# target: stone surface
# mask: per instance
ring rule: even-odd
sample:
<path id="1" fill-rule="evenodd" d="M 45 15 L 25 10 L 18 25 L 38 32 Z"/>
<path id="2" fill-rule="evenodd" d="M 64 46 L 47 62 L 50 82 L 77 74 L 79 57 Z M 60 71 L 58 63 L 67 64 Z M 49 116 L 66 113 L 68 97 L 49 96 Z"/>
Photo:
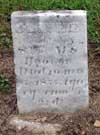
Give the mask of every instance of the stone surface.
<path id="1" fill-rule="evenodd" d="M 28 131 L 30 131 L 34 134 L 37 135 L 35 134 L 39 135 L 41 134 L 44 135 L 57 135 L 58 131 L 60 133 L 62 130 L 62 126 L 60 124 L 56 124 L 44 123 L 36 122 L 28 121 L 21 119 L 17 117 L 13 117 L 10 121 L 10 123 L 13 127 L 14 125 L 18 131 L 25 129 Z"/>
<path id="2" fill-rule="evenodd" d="M 37 112 L 73 112 L 80 109 L 86 108 L 88 105 L 88 79 L 87 44 L 87 26 L 86 11 L 48 11 L 44 12 L 40 11 L 35 12 L 20 11 L 12 13 L 12 27 L 14 50 L 14 57 L 16 78 L 17 84 L 16 83 L 17 95 L 17 99 L 19 111 L 21 113 L 26 113 L 34 111 Z"/>

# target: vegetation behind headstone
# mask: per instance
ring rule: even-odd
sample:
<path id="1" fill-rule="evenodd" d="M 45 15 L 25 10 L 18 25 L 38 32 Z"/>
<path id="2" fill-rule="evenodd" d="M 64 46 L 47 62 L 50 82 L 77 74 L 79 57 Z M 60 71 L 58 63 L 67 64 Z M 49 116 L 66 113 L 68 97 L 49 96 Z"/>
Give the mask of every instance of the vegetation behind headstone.
<path id="1" fill-rule="evenodd" d="M 98 0 L 0 0 L 0 18 L 2 18 L 0 22 L 0 24 L 3 18 L 6 21 L 4 22 L 10 23 L 10 16 L 13 11 L 20 10 L 75 10 L 79 9 L 83 10 L 87 10 L 88 16 L 88 35 L 89 41 L 94 43 L 99 44 L 100 42 L 100 27 L 99 29 L 100 23 L 100 1 Z M 5 38 L 5 41 L 8 45 L 11 41 L 9 37 L 7 38 Z M 2 35 L 3 31 L 0 30 L 0 38 Z M 7 45 L 3 42 L 3 43 L 1 41 L 2 45 Z M 1 40 L 3 38 L 2 36 Z"/>

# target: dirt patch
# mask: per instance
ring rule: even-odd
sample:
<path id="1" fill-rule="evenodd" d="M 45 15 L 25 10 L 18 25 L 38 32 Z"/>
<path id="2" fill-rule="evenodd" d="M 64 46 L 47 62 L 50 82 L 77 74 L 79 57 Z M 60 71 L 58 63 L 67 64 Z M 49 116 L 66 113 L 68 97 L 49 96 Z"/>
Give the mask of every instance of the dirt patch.
<path id="1" fill-rule="evenodd" d="M 54 123 L 62 124 L 63 126 L 63 134 L 66 135 L 100 135 L 100 128 L 95 128 L 94 125 L 95 120 L 100 120 L 100 56 L 96 56 L 94 57 L 90 57 L 89 60 L 89 86 L 90 100 L 90 104 L 88 109 L 81 112 L 78 112 L 71 115 L 69 114 L 60 114 L 42 113 L 35 113 L 30 115 L 27 119 L 33 120 L 41 122 Z M 0 52 L 0 73 L 4 74 L 9 80 L 12 86 L 12 92 L 8 94 L 0 93 L 0 135 L 16 135 L 17 133 L 15 129 L 9 125 L 9 118 L 13 115 L 17 114 L 16 98 L 15 89 L 15 76 L 14 72 L 13 55 L 12 51 L 6 51 L 4 52 Z M 20 132 L 20 135 L 32 135 L 32 133 L 26 133 L 28 132 L 24 130 Z M 45 116 L 45 120 L 44 118 Z"/>

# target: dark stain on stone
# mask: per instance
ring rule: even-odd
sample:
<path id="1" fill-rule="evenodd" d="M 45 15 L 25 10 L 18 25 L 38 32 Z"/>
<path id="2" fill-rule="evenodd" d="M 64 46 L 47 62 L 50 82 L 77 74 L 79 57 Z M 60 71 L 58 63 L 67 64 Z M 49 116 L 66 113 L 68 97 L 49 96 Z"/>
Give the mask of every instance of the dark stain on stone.
<path id="1" fill-rule="evenodd" d="M 57 15 L 57 18 L 61 17 L 59 16 L 61 15 Z"/>

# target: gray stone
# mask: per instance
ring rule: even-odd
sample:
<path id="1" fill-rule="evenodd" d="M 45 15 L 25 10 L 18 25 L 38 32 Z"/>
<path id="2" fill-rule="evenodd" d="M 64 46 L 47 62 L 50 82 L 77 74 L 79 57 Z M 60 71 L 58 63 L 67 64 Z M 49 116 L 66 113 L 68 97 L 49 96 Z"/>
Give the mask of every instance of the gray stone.
<path id="1" fill-rule="evenodd" d="M 17 130 L 20 131 L 24 129 L 28 130 L 26 131 L 31 131 L 33 134 L 38 135 L 42 135 L 40 134 L 45 135 L 59 135 L 57 134 L 59 131 L 59 134 L 62 130 L 62 125 L 58 124 L 43 123 L 32 121 L 27 120 L 27 121 L 23 119 L 17 117 L 13 117 L 12 119 L 11 117 L 10 124 L 11 125 L 15 127 L 16 127 Z"/>
<path id="2" fill-rule="evenodd" d="M 87 26 L 86 11 L 74 11 L 45 11 L 47 12 L 40 11 L 34 12 L 20 11 L 12 13 L 12 27 L 14 50 L 14 57 L 16 78 L 17 100 L 19 111 L 20 113 L 37 112 L 72 112 L 88 107 L 88 74 L 87 51 Z"/>

